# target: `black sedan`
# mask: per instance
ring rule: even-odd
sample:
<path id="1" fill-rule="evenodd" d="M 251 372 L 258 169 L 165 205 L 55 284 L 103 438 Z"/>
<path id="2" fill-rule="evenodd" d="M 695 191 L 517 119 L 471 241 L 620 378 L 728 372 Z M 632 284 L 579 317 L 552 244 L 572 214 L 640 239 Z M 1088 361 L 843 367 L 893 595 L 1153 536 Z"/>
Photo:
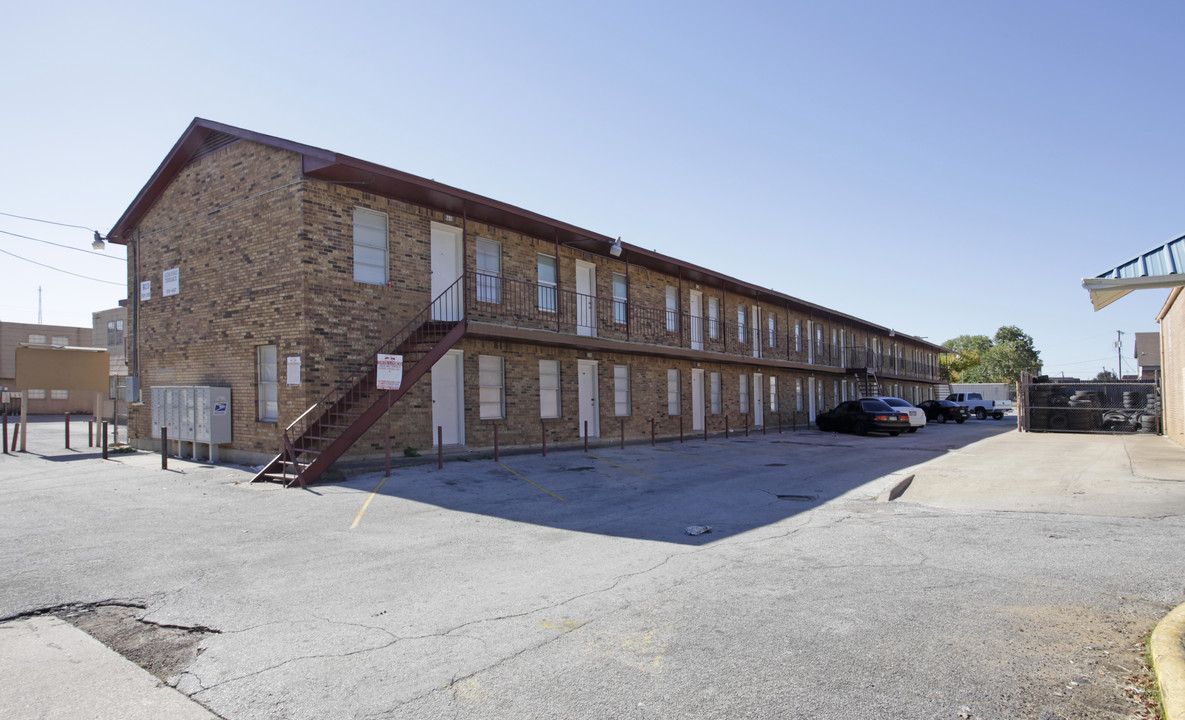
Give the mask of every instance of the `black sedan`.
<path id="1" fill-rule="evenodd" d="M 966 421 L 970 416 L 969 409 L 946 400 L 926 400 L 917 405 L 924 411 L 928 422 L 944 423 L 950 420 L 960 424 Z"/>
<path id="2" fill-rule="evenodd" d="M 897 411 L 881 400 L 871 399 L 863 399 L 845 402 L 830 411 L 819 414 L 816 419 L 816 424 L 821 431 L 849 432 L 859 435 L 863 435 L 871 431 L 888 433 L 893 436 L 909 430 L 910 424 L 908 415 Z"/>

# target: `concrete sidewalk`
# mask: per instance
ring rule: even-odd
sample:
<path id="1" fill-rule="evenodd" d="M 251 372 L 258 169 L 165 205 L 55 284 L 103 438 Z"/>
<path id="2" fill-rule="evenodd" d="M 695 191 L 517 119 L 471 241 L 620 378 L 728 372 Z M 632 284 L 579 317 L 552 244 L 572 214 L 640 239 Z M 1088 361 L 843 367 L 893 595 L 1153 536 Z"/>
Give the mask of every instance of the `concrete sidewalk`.
<path id="1" fill-rule="evenodd" d="M 80 630 L 55 616 L 41 616 L 15 620 L 0 624 L 0 678 L 0 716 L 14 720 L 52 719 L 155 720 L 166 718 L 177 720 L 208 720 L 218 717 Z"/>

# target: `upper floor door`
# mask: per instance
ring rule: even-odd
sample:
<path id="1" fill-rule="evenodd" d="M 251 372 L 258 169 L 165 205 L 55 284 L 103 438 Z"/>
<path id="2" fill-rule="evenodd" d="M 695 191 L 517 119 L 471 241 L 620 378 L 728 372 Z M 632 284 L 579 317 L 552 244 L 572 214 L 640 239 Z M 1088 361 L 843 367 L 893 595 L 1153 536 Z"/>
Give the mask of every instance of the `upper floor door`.
<path id="1" fill-rule="evenodd" d="M 702 291 L 690 290 L 690 313 L 691 347 L 694 350 L 702 350 L 704 346 L 703 298 Z"/>
<path id="2" fill-rule="evenodd" d="M 582 261 L 576 261 L 576 316 L 577 334 L 592 337 L 597 336 L 596 296 L 596 268 L 593 264 Z"/>
<path id="3" fill-rule="evenodd" d="M 462 319 L 463 303 L 463 284 L 455 284 L 462 274 L 462 250 L 461 229 L 433 222 L 431 229 L 431 272 L 430 289 L 433 300 L 432 320 L 458 320 Z M 453 287 L 446 297 L 441 295 Z"/>

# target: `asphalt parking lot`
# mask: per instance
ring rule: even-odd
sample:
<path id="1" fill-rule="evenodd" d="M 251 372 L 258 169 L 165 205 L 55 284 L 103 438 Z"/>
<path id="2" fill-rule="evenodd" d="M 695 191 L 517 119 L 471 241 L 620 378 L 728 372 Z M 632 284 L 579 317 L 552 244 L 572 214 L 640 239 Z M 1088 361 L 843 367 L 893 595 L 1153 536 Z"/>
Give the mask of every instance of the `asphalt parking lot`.
<path id="1" fill-rule="evenodd" d="M 89 448 L 63 450 L 61 423 L 37 423 L 26 455 L 0 457 L 0 619 L 60 616 L 136 658 L 183 694 L 223 718 L 775 717 L 780 718 L 1127 718 L 1139 701 L 1126 690 L 1140 638 L 1171 608 L 1185 601 L 1185 559 L 1178 549 L 1185 518 L 1185 451 L 1162 437 L 1019 434 L 1005 421 L 927 426 L 913 435 L 856 437 L 813 431 L 575 451 L 398 468 L 304 491 L 248 484 L 250 469 L 160 460 L 144 453 L 102 460 Z M 28 718 L 35 688 L 0 692 L 0 715 Z M 911 474 L 914 482 L 892 503 L 877 499 Z"/>

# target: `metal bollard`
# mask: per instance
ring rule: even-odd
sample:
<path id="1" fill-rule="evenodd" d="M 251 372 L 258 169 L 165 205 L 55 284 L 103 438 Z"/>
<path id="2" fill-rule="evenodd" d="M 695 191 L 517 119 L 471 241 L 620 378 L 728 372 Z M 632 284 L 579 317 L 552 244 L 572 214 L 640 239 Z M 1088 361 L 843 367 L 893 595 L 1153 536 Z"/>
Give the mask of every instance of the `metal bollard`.
<path id="1" fill-rule="evenodd" d="M 65 422 L 65 449 L 70 449 L 70 413 L 68 412 L 64 414 Z"/>
<path id="2" fill-rule="evenodd" d="M 107 423 L 105 420 L 103 424 L 102 453 L 102 459 L 107 461 L 108 457 L 108 442 Z"/>
<path id="3" fill-rule="evenodd" d="M 160 428 L 161 442 L 161 470 L 168 470 L 168 440 L 167 435 L 168 433 L 166 425 Z"/>
<path id="4" fill-rule="evenodd" d="M 3 454 L 8 454 L 9 450 L 8 436 L 7 432 L 8 426 L 8 416 L 6 412 L 2 414 L 2 431 L 0 431 L 0 435 L 3 439 Z"/>
<path id="5" fill-rule="evenodd" d="M 442 430 L 442 426 L 438 426 L 437 431 L 438 463 L 438 469 L 443 469 L 443 453 Z"/>

